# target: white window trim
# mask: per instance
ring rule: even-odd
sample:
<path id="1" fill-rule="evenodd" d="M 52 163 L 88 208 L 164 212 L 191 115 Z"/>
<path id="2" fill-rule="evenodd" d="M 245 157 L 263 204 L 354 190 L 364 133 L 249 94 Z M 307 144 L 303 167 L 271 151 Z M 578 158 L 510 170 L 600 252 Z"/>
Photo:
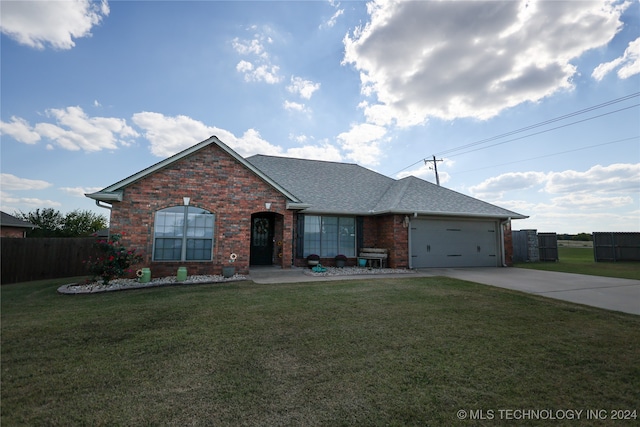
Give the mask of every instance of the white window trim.
<path id="1" fill-rule="evenodd" d="M 199 208 L 205 211 L 209 214 L 213 216 L 212 237 L 205 240 L 211 240 L 211 253 L 209 259 L 189 260 L 186 259 L 187 247 L 187 242 L 190 238 L 187 236 L 188 222 L 188 212 L 190 207 L 194 209 L 194 206 L 184 205 L 184 215 L 181 251 L 181 255 L 179 260 L 156 259 L 156 242 L 158 238 L 156 236 L 156 228 L 157 214 L 167 209 L 174 207 L 181 207 L 179 206 L 171 206 L 154 211 L 152 254 L 152 262 L 211 262 L 213 259 L 215 244 L 215 224 L 216 218 L 215 214 L 205 209 Z M 166 239 L 171 239 L 171 237 L 166 237 Z"/>

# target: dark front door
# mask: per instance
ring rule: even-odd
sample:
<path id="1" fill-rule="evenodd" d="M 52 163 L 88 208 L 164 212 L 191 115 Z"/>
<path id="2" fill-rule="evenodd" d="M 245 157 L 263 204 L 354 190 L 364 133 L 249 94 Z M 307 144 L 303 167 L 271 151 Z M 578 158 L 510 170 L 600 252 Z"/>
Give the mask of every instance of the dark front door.
<path id="1" fill-rule="evenodd" d="M 256 214 L 252 216 L 252 222 L 250 264 L 253 265 L 272 265 L 273 251 L 273 226 L 274 222 L 273 218 L 273 214 Z"/>

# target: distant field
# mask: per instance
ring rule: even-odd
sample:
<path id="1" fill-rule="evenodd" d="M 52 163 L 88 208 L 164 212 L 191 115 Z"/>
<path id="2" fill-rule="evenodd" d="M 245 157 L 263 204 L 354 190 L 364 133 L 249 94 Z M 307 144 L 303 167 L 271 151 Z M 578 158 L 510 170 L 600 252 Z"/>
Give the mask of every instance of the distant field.
<path id="1" fill-rule="evenodd" d="M 559 241 L 558 250 L 559 262 L 515 263 L 516 267 L 541 270 L 583 274 L 608 277 L 624 278 L 640 280 L 640 262 L 594 262 L 593 247 L 566 247 L 559 244 L 567 241 Z M 577 242 L 569 241 L 573 243 L 587 243 L 591 244 L 593 242 Z"/>
<path id="2" fill-rule="evenodd" d="M 579 248 L 593 248 L 593 242 L 591 241 L 584 241 L 562 240 L 558 240 L 558 247 Z"/>

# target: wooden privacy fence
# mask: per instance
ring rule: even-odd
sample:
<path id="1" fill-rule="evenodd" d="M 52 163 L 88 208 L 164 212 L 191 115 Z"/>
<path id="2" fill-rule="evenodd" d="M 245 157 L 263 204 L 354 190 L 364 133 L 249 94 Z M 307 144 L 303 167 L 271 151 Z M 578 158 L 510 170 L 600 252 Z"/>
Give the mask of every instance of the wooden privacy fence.
<path id="1" fill-rule="evenodd" d="M 557 233 L 538 233 L 538 238 L 539 260 L 542 261 L 551 261 L 553 262 L 558 261 L 558 254 Z"/>
<path id="2" fill-rule="evenodd" d="M 512 232 L 513 255 L 513 262 L 558 261 L 557 233 L 537 233 L 537 230 L 531 230 L 521 230 Z"/>
<path id="3" fill-rule="evenodd" d="M 1 284 L 6 284 L 27 281 L 89 275 L 84 263 L 89 257 L 97 254 L 94 245 L 96 238 L 2 238 L 0 242 L 1 260 Z"/>
<path id="4" fill-rule="evenodd" d="M 594 258 L 596 262 L 603 261 L 640 261 L 640 233 L 636 232 L 593 232 L 593 238 Z"/>

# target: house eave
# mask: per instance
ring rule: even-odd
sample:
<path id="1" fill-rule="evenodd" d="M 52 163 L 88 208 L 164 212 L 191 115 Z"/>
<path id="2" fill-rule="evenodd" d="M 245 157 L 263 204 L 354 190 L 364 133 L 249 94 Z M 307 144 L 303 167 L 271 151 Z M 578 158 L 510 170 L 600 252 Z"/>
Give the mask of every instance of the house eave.
<path id="1" fill-rule="evenodd" d="M 405 210 L 386 210 L 384 211 L 370 211 L 368 215 L 383 215 L 392 214 L 407 215 L 430 216 L 457 217 L 491 218 L 492 219 L 525 219 L 530 217 L 528 216 L 512 212 L 499 214 L 483 213 L 452 212 L 436 211 Z"/>
<path id="2" fill-rule="evenodd" d="M 495 214 L 455 212 L 428 211 L 412 210 L 384 210 L 376 211 L 372 210 L 366 211 L 341 210 L 315 209 L 312 207 L 302 211 L 306 214 L 331 215 L 371 216 L 394 215 L 401 215 L 439 217 L 479 218 L 507 220 L 508 219 L 525 219 L 530 217 L 513 212 L 506 214 Z"/>
<path id="3" fill-rule="evenodd" d="M 123 199 L 123 191 L 118 191 L 108 192 L 103 190 L 95 193 L 86 193 L 85 196 L 86 197 L 93 199 L 97 201 L 100 201 L 108 203 L 117 202 L 121 202 Z"/>
<path id="4" fill-rule="evenodd" d="M 313 206 L 312 205 L 307 203 L 295 202 L 288 201 L 286 205 L 286 209 L 289 210 L 304 210 L 309 208 Z"/>

